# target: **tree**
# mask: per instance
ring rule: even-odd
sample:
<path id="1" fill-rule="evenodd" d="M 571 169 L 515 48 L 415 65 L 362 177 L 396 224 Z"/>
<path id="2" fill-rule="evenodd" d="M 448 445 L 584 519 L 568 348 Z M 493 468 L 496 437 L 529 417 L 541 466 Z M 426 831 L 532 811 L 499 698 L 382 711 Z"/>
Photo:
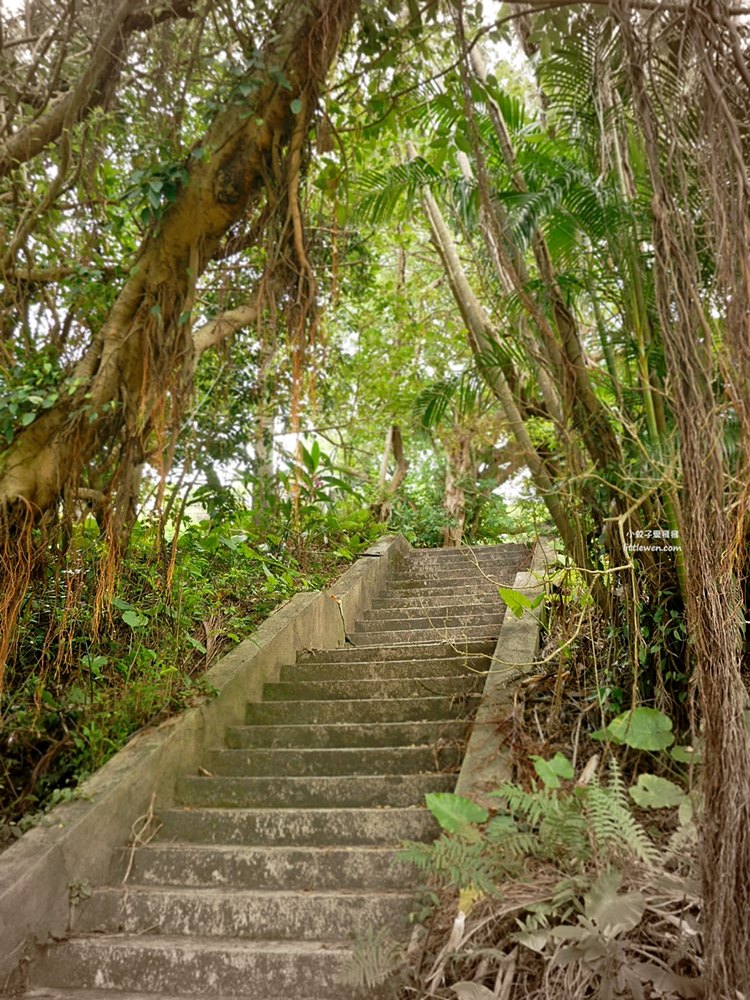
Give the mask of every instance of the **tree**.
<path id="1" fill-rule="evenodd" d="M 263 192 L 274 192 L 286 207 L 282 228 L 300 278 L 302 296 L 308 271 L 298 199 L 303 150 L 327 73 L 358 6 L 355 0 L 321 4 L 290 0 L 272 20 L 265 45 L 249 59 L 229 94 L 217 95 L 217 111 L 209 127 L 180 166 L 148 183 L 155 196 L 150 225 L 111 307 L 65 381 L 65 387 L 54 403 L 19 429 L 0 458 L 0 499 L 3 563 L 10 585 L 4 603 L 2 661 L 30 569 L 19 571 L 15 557 L 28 546 L 32 525 L 47 513 L 53 516 L 67 488 L 75 490 L 82 468 L 96 455 L 116 451 L 109 490 L 118 497 L 114 537 L 132 520 L 138 481 L 135 473 L 143 462 L 167 450 L 189 391 L 195 351 L 191 329 L 199 277 L 224 246 L 225 236 L 261 206 Z M 123 20 L 136 7 L 132 2 L 118 8 Z"/>

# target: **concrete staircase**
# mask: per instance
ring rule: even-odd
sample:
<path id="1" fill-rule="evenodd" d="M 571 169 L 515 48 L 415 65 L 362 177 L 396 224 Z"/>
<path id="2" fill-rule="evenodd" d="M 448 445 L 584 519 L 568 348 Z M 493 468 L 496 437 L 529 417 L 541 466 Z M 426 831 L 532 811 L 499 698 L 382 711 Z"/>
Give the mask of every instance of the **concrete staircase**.
<path id="1" fill-rule="evenodd" d="M 283 668 L 280 682 L 265 685 L 263 702 L 247 704 L 246 725 L 227 728 L 225 746 L 208 753 L 198 774 L 184 775 L 178 786 L 179 805 L 159 811 L 157 836 L 145 847 L 122 853 L 111 885 L 96 889 L 89 901 L 76 909 L 74 931 L 69 940 L 46 945 L 30 967 L 28 997 L 51 1000 L 177 1000 L 190 998 L 276 1000 L 356 1000 L 357 993 L 338 979 L 355 930 L 388 924 L 396 934 L 406 932 L 415 875 L 394 859 L 400 841 L 431 839 L 437 830 L 423 803 L 425 792 L 452 790 L 504 614 L 496 585 L 510 584 L 529 553 L 521 546 L 510 545 L 467 550 L 413 551 L 341 649 L 300 652 L 296 663 Z"/>

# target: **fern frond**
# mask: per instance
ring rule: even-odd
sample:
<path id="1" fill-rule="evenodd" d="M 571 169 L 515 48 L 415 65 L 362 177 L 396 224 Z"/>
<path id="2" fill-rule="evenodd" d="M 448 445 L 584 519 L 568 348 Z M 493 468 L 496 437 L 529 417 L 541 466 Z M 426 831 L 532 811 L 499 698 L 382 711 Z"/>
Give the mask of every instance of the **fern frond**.
<path id="1" fill-rule="evenodd" d="M 374 929 L 370 928 L 356 935 L 352 952 L 342 965 L 338 978 L 342 984 L 358 988 L 365 987 L 369 989 L 381 986 L 400 968 L 404 961 L 403 950 L 389 936 L 387 928 Z"/>
<path id="2" fill-rule="evenodd" d="M 431 844 L 407 843 L 400 853 L 400 858 L 409 861 L 442 884 L 465 888 L 473 886 L 485 895 L 494 894 L 500 876 L 503 872 L 502 859 L 494 852 L 487 851 L 486 846 L 481 839 L 470 841 L 461 836 L 444 833 Z"/>
<path id="3" fill-rule="evenodd" d="M 590 857 L 590 850 L 586 819 L 583 813 L 579 799 L 571 794 L 563 797 L 556 796 L 551 799 L 550 806 L 539 828 L 539 840 L 545 856 L 551 859 L 567 858 L 583 861 Z"/>
<path id="4" fill-rule="evenodd" d="M 586 810 L 590 823 L 589 830 L 592 846 L 597 853 L 605 855 L 624 851 L 653 867 L 662 860 L 660 853 L 641 824 L 637 821 L 630 808 L 626 790 L 618 767 L 614 761 L 610 771 L 610 785 L 605 789 L 595 780 L 586 790 Z"/>
<path id="5" fill-rule="evenodd" d="M 513 783 L 506 782 L 499 788 L 499 795 L 505 800 L 508 812 L 515 818 L 520 817 L 524 819 L 530 827 L 537 828 L 549 807 L 549 796 L 547 792 L 532 791 L 528 792 Z"/>

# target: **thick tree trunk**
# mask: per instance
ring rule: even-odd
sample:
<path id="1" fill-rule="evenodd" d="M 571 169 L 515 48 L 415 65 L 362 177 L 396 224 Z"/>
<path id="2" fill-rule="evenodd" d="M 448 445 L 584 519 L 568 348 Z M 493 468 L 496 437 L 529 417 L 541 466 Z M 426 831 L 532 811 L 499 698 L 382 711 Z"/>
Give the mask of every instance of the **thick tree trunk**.
<path id="1" fill-rule="evenodd" d="M 705 994 L 713 1000 L 738 1000 L 749 995 L 750 973 L 750 743 L 745 718 L 749 695 L 742 674 L 742 647 L 748 615 L 742 592 L 747 562 L 746 544 L 750 502 L 750 342 L 748 338 L 750 279 L 747 258 L 750 229 L 750 189 L 744 131 L 750 81 L 736 28 L 725 4 L 686 6 L 684 16 L 653 35 L 635 21 L 627 5 L 612 0 L 611 9 L 617 18 L 651 177 L 655 285 L 667 371 L 667 389 L 678 430 L 683 482 L 681 496 L 687 620 L 703 721 L 703 772 L 702 863 Z M 686 85 L 667 96 L 649 71 L 672 45 L 675 70 Z M 727 427 L 730 414 L 741 429 L 733 449 L 727 448 Z M 706 297 L 706 268 L 713 254 L 712 296 Z M 697 208 L 688 216 L 683 209 L 690 199 Z M 687 120 L 696 131 L 683 132 Z"/>
<path id="2" fill-rule="evenodd" d="M 277 20 L 264 53 L 266 71 L 253 70 L 247 80 L 254 88 L 248 100 L 228 100 L 188 162 L 189 180 L 146 239 L 135 264 L 103 326 L 72 375 L 78 389 L 21 431 L 0 458 L 0 505 L 6 512 L 15 505 L 39 513 L 54 507 L 66 484 L 76 479 L 81 469 L 114 439 L 124 435 L 123 454 L 136 463 L 152 451 L 155 436 L 166 433 L 190 387 L 194 353 L 189 320 L 196 280 L 220 245 L 222 238 L 258 201 L 273 155 L 288 142 L 300 114 L 311 116 L 324 79 L 358 5 L 358 0 L 289 0 Z"/>

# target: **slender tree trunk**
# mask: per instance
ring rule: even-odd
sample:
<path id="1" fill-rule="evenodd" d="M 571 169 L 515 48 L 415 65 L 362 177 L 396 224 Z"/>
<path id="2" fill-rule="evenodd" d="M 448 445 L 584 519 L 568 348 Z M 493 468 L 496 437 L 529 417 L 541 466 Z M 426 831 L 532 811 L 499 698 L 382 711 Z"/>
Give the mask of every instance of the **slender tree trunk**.
<path id="1" fill-rule="evenodd" d="M 466 520 L 466 497 L 464 485 L 473 469 L 471 446 L 471 435 L 462 430 L 459 426 L 454 426 L 446 452 L 446 463 L 444 508 L 449 522 L 443 530 L 443 547 L 461 547 Z"/>
<path id="2" fill-rule="evenodd" d="M 455 18 L 462 47 L 462 75 L 466 112 L 473 143 L 473 153 L 477 171 L 479 195 L 489 226 L 494 260 L 499 263 L 501 281 L 509 280 L 541 338 L 540 346 L 547 358 L 568 413 L 594 464 L 604 473 L 618 467 L 622 457 L 619 443 L 611 425 L 607 411 L 596 395 L 585 362 L 580 333 L 574 316 L 566 306 L 547 245 L 541 233 L 537 231 L 532 240 L 532 249 L 548 306 L 547 311 L 541 309 L 529 293 L 525 263 L 515 247 L 509 246 L 504 234 L 508 231 L 507 221 L 500 217 L 501 209 L 493 198 L 483 151 L 483 145 L 477 129 L 470 85 L 472 76 L 481 81 L 487 77 L 477 45 L 469 52 L 464 35 L 462 13 L 456 13 Z M 527 192 L 526 180 L 517 168 L 512 142 L 501 113 L 494 101 L 488 100 L 488 107 L 491 121 L 515 189 L 521 193 Z"/>
<path id="3" fill-rule="evenodd" d="M 493 356 L 492 341 L 497 335 L 486 313 L 474 294 L 464 272 L 457 250 L 437 204 L 429 191 L 425 190 L 422 196 L 425 213 L 455 301 L 465 323 L 471 348 L 475 356 L 480 373 L 500 403 L 524 461 L 557 528 L 566 550 L 573 563 L 587 574 L 592 593 L 600 607 L 609 608 L 605 590 L 593 569 L 586 545 L 584 532 L 561 502 L 559 494 L 542 458 L 537 451 L 527 430 L 521 410 L 501 367 L 497 364 L 487 365 L 487 358 Z"/>
<path id="4" fill-rule="evenodd" d="M 378 490 L 382 497 L 372 506 L 373 514 L 379 523 L 387 523 L 392 513 L 393 497 L 406 476 L 409 464 L 405 456 L 400 426 L 395 424 L 389 427 L 386 436 L 378 484 Z M 395 462 L 395 468 L 389 480 L 388 471 L 390 463 L 391 453 Z"/>

